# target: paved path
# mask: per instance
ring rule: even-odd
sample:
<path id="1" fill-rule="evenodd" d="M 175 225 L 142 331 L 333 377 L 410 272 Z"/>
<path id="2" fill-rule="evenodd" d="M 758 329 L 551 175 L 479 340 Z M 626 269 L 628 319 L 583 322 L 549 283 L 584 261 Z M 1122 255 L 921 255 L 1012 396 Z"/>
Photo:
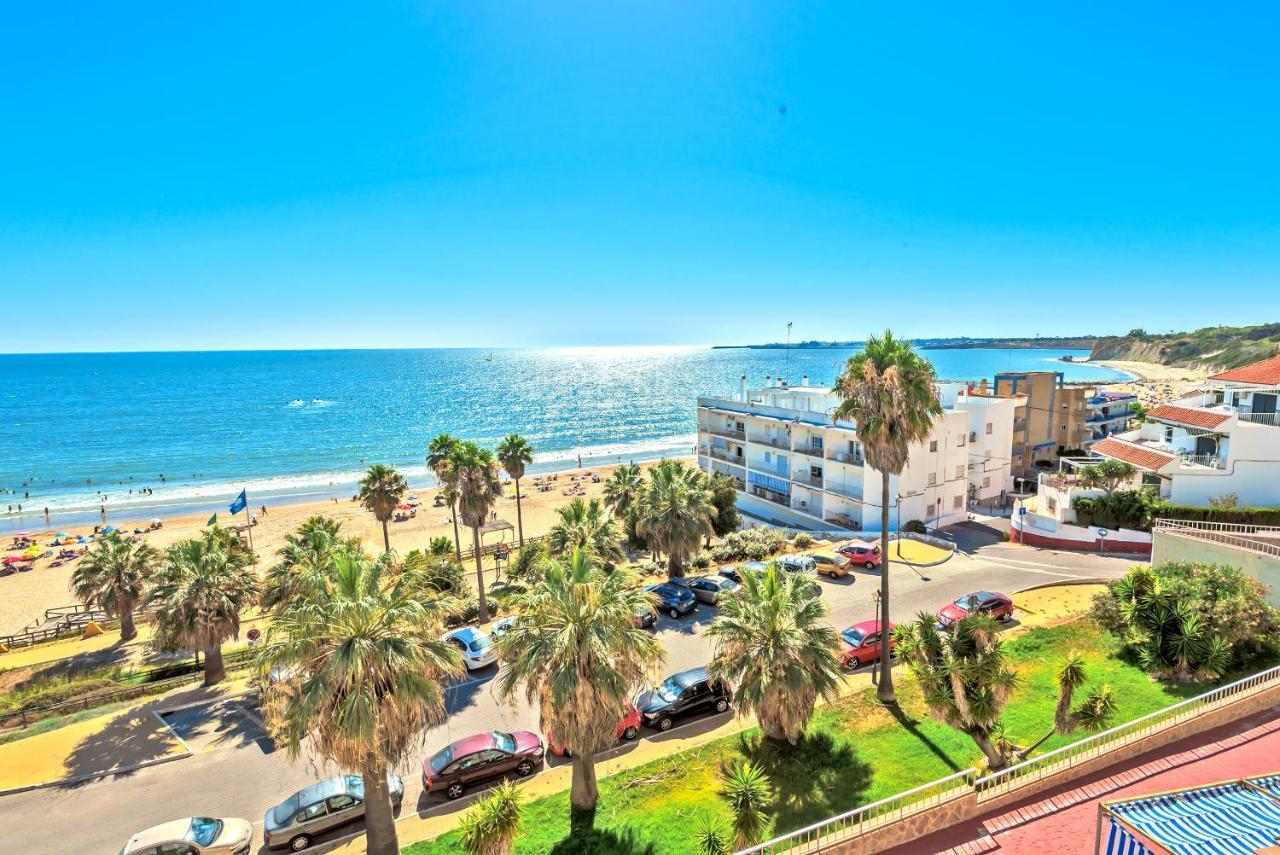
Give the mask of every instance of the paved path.
<path id="1" fill-rule="evenodd" d="M 264 739 L 241 708 L 231 710 L 229 722 L 212 710 L 204 718 L 189 713 L 178 720 L 179 732 L 191 732 L 196 738 L 193 757 L 79 785 L 52 788 L 0 798 L 0 837 L 7 851 L 52 853 L 113 852 L 131 833 L 150 825 L 191 814 L 244 817 L 257 823 L 258 832 L 265 811 L 304 786 L 338 771 L 306 756 L 294 762 Z M 906 619 L 922 610 L 931 612 L 962 594 L 981 589 L 1012 591 L 1079 578 L 1119 577 L 1134 563 L 1125 559 L 1043 551 L 1017 545 L 998 543 L 961 553 L 941 566 L 916 569 L 894 563 L 892 577 L 895 620 Z M 405 809 L 423 815 L 460 810 L 461 805 L 423 794 L 420 777 L 421 759 L 456 738 L 490 729 L 539 731 L 537 710 L 522 703 L 512 706 L 497 698 L 495 667 L 479 673 L 449 692 L 449 720 L 426 733 L 423 744 L 401 771 L 406 783 Z M 656 631 L 668 654 L 663 674 L 706 664 L 711 650 L 702 633 L 716 610 L 703 606 L 691 616 L 676 620 L 661 618 Z M 830 622 L 838 628 L 875 616 L 872 596 L 879 583 L 878 574 L 858 573 L 841 580 L 822 580 L 822 594 L 830 609 Z M 710 726 L 693 722 L 690 729 Z"/>
<path id="2" fill-rule="evenodd" d="M 994 813 L 892 850 L 897 855 L 1000 853 L 1004 855 L 1043 855 L 1047 850 L 1064 855 L 1094 853 L 1098 813 L 1100 803 L 1280 771 L 1280 708 L 1273 708 L 1136 758 Z"/>

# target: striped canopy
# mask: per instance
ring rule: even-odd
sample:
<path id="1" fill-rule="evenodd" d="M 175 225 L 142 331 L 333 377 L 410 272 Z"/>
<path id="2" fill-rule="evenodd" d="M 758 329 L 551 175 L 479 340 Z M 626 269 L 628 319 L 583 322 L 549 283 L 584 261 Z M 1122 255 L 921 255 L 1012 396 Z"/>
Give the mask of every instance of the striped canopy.
<path id="1" fill-rule="evenodd" d="M 1270 791 L 1254 782 L 1239 781 L 1106 805 L 1110 826 L 1104 851 L 1109 855 L 1147 855 L 1154 851 L 1142 842 L 1142 837 L 1176 855 L 1247 855 L 1280 842 L 1280 797 L 1280 775 L 1255 781 L 1270 780 L 1277 789 Z"/>

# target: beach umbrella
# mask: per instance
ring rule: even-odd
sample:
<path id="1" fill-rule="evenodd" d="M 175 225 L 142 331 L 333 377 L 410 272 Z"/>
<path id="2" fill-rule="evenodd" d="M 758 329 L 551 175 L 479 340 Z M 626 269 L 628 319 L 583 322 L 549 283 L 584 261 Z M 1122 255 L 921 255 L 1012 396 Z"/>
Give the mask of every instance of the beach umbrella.
<path id="1" fill-rule="evenodd" d="M 19 531 L 13 533 L 13 537 L 29 537 L 32 533 L 29 531 Z"/>
<path id="2" fill-rule="evenodd" d="M 400 504 L 395 507 L 399 510 L 412 510 L 414 506 L 409 504 Z"/>
<path id="3" fill-rule="evenodd" d="M 118 530 L 115 526 L 107 526 L 101 530 L 101 534 L 108 534 L 114 532 Z"/>
<path id="4" fill-rule="evenodd" d="M 64 538 L 70 536 L 65 532 L 60 531 L 55 534 L 56 539 L 57 538 Z"/>

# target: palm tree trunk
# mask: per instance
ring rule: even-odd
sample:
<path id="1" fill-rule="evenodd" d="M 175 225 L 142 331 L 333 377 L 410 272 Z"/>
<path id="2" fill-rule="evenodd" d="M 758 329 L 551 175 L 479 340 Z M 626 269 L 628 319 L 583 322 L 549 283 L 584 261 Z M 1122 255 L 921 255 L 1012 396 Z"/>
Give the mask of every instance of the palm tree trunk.
<path id="1" fill-rule="evenodd" d="M 1037 749 L 1058 731 L 1055 726 L 1030 746 L 1020 752 L 1020 756 L 1024 759 Z"/>
<path id="2" fill-rule="evenodd" d="M 366 852 L 370 855 L 398 855 L 399 851 L 398 840 L 385 768 L 380 768 L 375 771 L 366 771 L 363 775 L 365 800 Z"/>
<path id="3" fill-rule="evenodd" d="M 132 610 L 128 608 L 122 608 L 120 615 L 120 641 L 125 642 L 135 639 L 138 633 L 135 624 Z"/>
<path id="4" fill-rule="evenodd" d="M 1007 760 L 996 748 L 986 733 L 977 730 L 973 730 L 968 733 L 987 758 L 989 770 L 994 771 L 1004 768 L 1007 764 Z"/>
<path id="5" fill-rule="evenodd" d="M 381 521 L 384 538 L 384 552 L 390 552 L 389 538 L 388 521 L 384 519 Z"/>
<path id="6" fill-rule="evenodd" d="M 205 655 L 204 678 L 204 686 L 211 686 L 226 678 L 226 670 L 222 654 L 221 643 L 217 642 L 206 647 L 204 651 Z"/>
<path id="7" fill-rule="evenodd" d="M 880 597 L 880 627 L 882 633 L 887 632 L 890 625 L 889 604 L 890 596 L 889 575 L 890 557 L 889 553 L 890 495 L 890 475 L 882 471 L 881 532 L 881 555 L 880 570 L 881 574 Z M 879 665 L 879 674 L 877 690 L 877 697 L 884 704 L 897 703 L 892 680 L 891 657 L 881 655 Z"/>
<path id="8" fill-rule="evenodd" d="M 517 506 L 518 533 L 519 545 L 522 550 L 524 545 L 522 522 L 522 498 L 520 488 L 520 480 L 516 477 L 515 483 Z"/>
<path id="9" fill-rule="evenodd" d="M 485 590 L 479 533 L 479 526 L 472 527 L 473 535 L 473 549 L 476 568 L 478 596 L 478 623 L 483 624 L 488 622 L 488 611 Z"/>
<path id="10" fill-rule="evenodd" d="M 594 820 L 594 815 L 599 797 L 594 759 L 589 752 L 574 753 L 571 786 L 571 799 L 572 819 L 575 829 L 579 827 L 590 828 Z"/>
<path id="11" fill-rule="evenodd" d="M 453 528 L 454 532 L 455 546 L 455 557 L 458 564 L 462 563 L 460 547 L 460 542 L 459 527 L 457 517 L 457 505 L 456 500 L 450 504 Z"/>

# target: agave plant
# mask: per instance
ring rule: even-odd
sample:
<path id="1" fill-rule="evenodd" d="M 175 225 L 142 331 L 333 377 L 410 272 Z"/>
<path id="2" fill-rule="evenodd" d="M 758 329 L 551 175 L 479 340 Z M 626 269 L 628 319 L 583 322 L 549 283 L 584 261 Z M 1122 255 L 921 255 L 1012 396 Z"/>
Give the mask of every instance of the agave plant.
<path id="1" fill-rule="evenodd" d="M 748 761 L 738 764 L 733 764 L 722 770 L 722 787 L 719 794 L 729 807 L 732 816 L 731 825 L 734 837 L 734 849 L 741 849 L 751 846 L 760 840 L 769 824 L 769 811 L 772 800 L 772 788 L 762 768 Z"/>

